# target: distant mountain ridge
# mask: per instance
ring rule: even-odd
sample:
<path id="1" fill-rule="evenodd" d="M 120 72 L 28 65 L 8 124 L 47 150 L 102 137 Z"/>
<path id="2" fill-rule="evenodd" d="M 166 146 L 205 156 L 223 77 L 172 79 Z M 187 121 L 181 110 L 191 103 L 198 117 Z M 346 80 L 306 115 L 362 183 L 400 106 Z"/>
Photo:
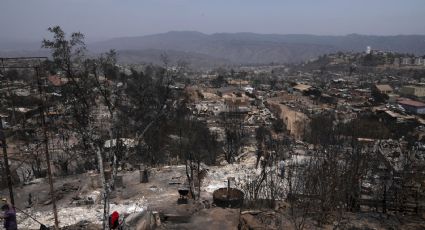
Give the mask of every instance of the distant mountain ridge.
<path id="1" fill-rule="evenodd" d="M 195 65 L 208 66 L 210 61 L 212 66 L 218 65 L 247 64 L 286 63 L 294 63 L 304 61 L 328 53 L 340 51 L 348 51 L 363 52 L 368 45 L 375 49 L 420 55 L 425 55 L 425 35 L 404 35 L 382 36 L 351 34 L 343 36 L 330 36 L 299 34 L 282 35 L 278 34 L 234 33 L 216 33 L 210 35 L 194 31 L 170 31 L 170 32 L 145 36 L 116 38 L 88 44 L 89 51 L 97 53 L 116 48 L 120 56 L 120 61 L 133 63 L 146 62 L 156 62 L 160 53 L 168 53 L 176 60 L 180 58 Z M 37 48 L 33 43 L 20 44 L 5 44 L 0 41 L 0 53 L 7 50 L 9 54 L 14 51 L 27 51 L 34 47 L 32 51 L 41 49 L 39 44 Z"/>

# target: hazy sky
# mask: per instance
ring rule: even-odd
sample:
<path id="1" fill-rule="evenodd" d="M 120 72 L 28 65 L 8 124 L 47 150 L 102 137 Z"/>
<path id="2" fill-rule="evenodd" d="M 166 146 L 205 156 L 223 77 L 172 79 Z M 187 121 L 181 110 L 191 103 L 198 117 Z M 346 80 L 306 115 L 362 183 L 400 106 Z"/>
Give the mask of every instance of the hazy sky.
<path id="1" fill-rule="evenodd" d="M 301 33 L 327 35 L 343 35 L 352 33 L 386 35 L 405 34 L 425 34 L 425 0 L 0 0 L 0 37 L 17 38 L 24 40 L 39 40 L 46 35 L 46 28 L 53 25 L 60 25 L 67 31 L 82 31 L 89 41 L 114 37 L 142 35 L 165 32 L 172 30 L 194 30 L 207 33 L 224 32 L 247 32 L 288 34 Z"/>

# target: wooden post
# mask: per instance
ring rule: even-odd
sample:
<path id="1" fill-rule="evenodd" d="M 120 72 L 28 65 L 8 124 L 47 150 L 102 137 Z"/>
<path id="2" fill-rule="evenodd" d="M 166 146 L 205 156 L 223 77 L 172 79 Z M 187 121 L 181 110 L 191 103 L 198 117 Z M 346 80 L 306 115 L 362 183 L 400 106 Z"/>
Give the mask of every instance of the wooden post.
<path id="1" fill-rule="evenodd" d="M 14 206 L 15 201 L 14 203 L 13 187 L 10 169 L 9 166 L 7 151 L 7 145 L 6 140 L 5 133 L 3 129 L 2 117 L 0 116 L 0 133 L 2 145 L 3 152 L 3 156 L 5 168 L 5 172 L 8 186 L 9 192 L 9 196 L 11 204 Z"/>
<path id="2" fill-rule="evenodd" d="M 140 178 L 140 183 L 148 183 L 149 181 L 148 176 L 148 172 L 147 167 L 142 164 L 141 163 L 139 172 Z"/>
<path id="3" fill-rule="evenodd" d="M 231 182 L 233 180 L 235 180 L 235 177 L 228 177 L 227 180 L 228 180 L 227 193 L 227 198 L 228 200 L 230 196 Z"/>

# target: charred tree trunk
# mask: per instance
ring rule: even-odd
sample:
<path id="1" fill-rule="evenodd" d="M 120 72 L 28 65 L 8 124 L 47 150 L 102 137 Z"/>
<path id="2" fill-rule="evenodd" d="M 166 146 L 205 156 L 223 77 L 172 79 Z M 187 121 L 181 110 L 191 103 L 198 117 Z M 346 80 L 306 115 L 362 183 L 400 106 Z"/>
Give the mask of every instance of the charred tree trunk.
<path id="1" fill-rule="evenodd" d="M 104 204 L 104 210 L 102 224 L 103 229 L 106 230 L 108 226 L 108 225 L 109 213 L 107 212 L 108 202 L 109 204 L 108 195 L 108 186 L 105 177 L 103 163 L 103 158 L 102 156 L 100 147 L 95 147 L 97 148 L 94 148 L 96 152 L 98 163 L 100 177 L 102 185 L 102 196 Z"/>

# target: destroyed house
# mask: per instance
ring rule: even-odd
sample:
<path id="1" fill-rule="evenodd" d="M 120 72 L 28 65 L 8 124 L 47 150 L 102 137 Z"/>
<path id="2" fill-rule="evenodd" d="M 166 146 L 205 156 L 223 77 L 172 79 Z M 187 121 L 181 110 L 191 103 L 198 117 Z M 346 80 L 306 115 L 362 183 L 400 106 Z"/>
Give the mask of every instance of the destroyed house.
<path id="1" fill-rule="evenodd" d="M 217 90 L 217 95 L 221 96 L 234 94 L 238 94 L 243 92 L 242 90 L 238 88 L 233 86 L 228 86 L 230 87 L 222 87 L 218 89 Z"/>
<path id="2" fill-rule="evenodd" d="M 294 91 L 302 92 L 303 93 L 307 91 L 311 88 L 312 88 L 312 86 L 304 84 L 298 84 L 293 87 Z"/>
<path id="3" fill-rule="evenodd" d="M 231 79 L 226 82 L 230 85 L 237 86 L 242 87 L 240 86 L 245 86 L 249 85 L 249 81 L 240 79 Z"/>
<path id="4" fill-rule="evenodd" d="M 389 123 L 404 123 L 412 121 L 414 118 L 413 116 L 409 116 L 403 115 L 399 113 L 394 112 L 390 110 L 377 110 L 377 114 L 384 122 Z"/>
<path id="5" fill-rule="evenodd" d="M 310 85 L 302 84 L 298 84 L 294 86 L 293 85 L 293 89 L 292 87 L 294 93 L 300 95 L 308 96 L 313 95 L 319 97 L 321 94 L 320 90 L 317 89 L 317 88 Z"/>
<path id="6" fill-rule="evenodd" d="M 7 109 L 8 113 L 8 118 L 10 119 L 21 120 L 25 120 L 30 118 L 39 113 L 39 109 L 37 108 L 30 108 L 18 107 L 16 108 L 9 108 Z"/>
<path id="7" fill-rule="evenodd" d="M 68 81 L 68 79 L 60 77 L 61 76 L 55 75 L 52 75 L 48 76 L 48 81 L 51 85 L 55 87 L 59 87 L 65 85 Z"/>

